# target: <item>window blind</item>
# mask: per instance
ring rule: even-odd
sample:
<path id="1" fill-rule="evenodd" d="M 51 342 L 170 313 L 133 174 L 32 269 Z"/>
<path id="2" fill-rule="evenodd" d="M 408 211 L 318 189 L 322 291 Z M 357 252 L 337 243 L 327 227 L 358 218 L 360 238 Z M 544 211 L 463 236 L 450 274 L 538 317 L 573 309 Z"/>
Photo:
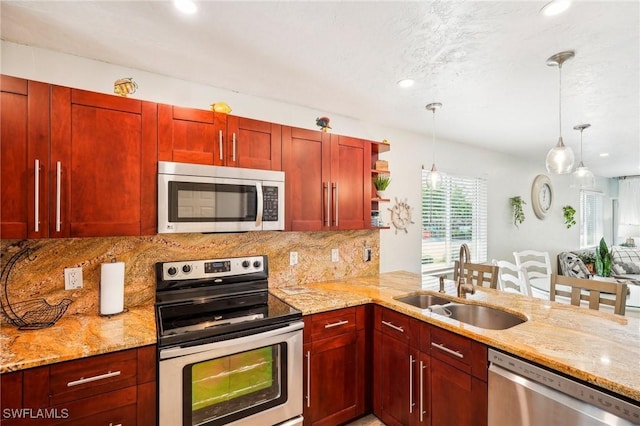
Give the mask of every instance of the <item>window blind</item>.
<path id="1" fill-rule="evenodd" d="M 603 209 L 603 197 L 601 193 L 595 191 L 581 190 L 580 195 L 580 248 L 594 247 L 598 244 L 603 235 L 604 222 Z"/>
<path id="2" fill-rule="evenodd" d="M 460 246 L 465 242 L 469 246 L 471 254 L 471 261 L 475 263 L 487 261 L 487 185 L 486 180 L 481 178 L 447 175 L 443 175 L 442 185 L 439 189 L 433 190 L 428 188 L 426 182 L 427 170 L 422 171 L 422 272 L 428 272 L 452 268 L 459 255 Z"/>

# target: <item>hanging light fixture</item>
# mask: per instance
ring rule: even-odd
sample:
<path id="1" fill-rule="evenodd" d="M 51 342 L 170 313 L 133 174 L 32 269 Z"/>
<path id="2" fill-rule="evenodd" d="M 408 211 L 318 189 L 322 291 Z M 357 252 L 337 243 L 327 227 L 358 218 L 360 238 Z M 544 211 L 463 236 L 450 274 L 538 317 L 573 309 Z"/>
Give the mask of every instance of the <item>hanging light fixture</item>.
<path id="1" fill-rule="evenodd" d="M 576 186 L 583 188 L 591 188 L 595 186 L 595 177 L 593 173 L 583 164 L 583 131 L 591 126 L 589 124 L 581 124 L 573 127 L 574 130 L 580 130 L 580 162 L 573 174 L 573 178 Z"/>
<path id="2" fill-rule="evenodd" d="M 426 105 L 425 109 L 432 111 L 433 115 L 432 146 L 432 151 L 433 159 L 431 168 L 427 175 L 426 181 L 428 189 L 437 189 L 441 186 L 442 176 L 438 171 L 435 164 L 435 114 L 436 110 L 442 107 L 442 103 L 431 103 Z"/>
<path id="3" fill-rule="evenodd" d="M 547 66 L 558 66 L 559 72 L 559 136 L 557 144 L 548 153 L 546 159 L 546 167 L 548 172 L 558 174 L 566 174 L 571 172 L 575 161 L 575 157 L 573 151 L 570 147 L 565 146 L 562 138 L 561 95 L 561 71 L 562 65 L 565 61 L 574 57 L 575 53 L 572 51 L 565 51 L 554 55 L 547 59 Z"/>

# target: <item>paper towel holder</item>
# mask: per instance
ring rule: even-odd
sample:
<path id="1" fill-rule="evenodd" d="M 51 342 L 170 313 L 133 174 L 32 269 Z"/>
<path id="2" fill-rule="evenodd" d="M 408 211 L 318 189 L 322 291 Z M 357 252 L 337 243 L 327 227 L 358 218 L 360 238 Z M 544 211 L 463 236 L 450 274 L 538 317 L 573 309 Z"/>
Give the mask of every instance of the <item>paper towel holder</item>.
<path id="1" fill-rule="evenodd" d="M 99 294 L 99 316 L 110 317 L 118 315 L 123 313 L 128 312 L 128 308 L 124 307 L 124 283 L 125 271 L 124 262 L 118 262 L 116 257 L 112 257 L 110 262 L 101 264 L 101 270 Z"/>

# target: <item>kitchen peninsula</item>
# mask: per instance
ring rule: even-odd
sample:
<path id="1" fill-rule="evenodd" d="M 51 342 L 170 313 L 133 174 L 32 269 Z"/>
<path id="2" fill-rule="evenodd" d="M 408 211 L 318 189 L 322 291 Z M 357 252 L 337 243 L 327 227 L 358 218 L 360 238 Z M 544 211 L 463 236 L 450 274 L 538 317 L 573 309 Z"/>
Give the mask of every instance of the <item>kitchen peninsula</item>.
<path id="1" fill-rule="evenodd" d="M 399 302 L 396 298 L 423 290 L 434 290 L 431 282 L 423 283 L 420 275 L 406 272 L 392 272 L 369 277 L 356 278 L 269 289 L 276 295 L 302 311 L 305 316 L 346 308 L 374 304 L 420 321 L 525 359 L 619 395 L 640 404 L 640 381 L 637 373 L 640 369 L 640 320 L 484 288 L 478 288 L 475 294 L 468 296 L 466 303 L 495 306 L 526 317 L 526 322 L 505 330 L 482 329 Z M 3 327 L 0 334 L 3 350 L 1 357 L 1 372 L 5 373 L 76 358 L 80 358 L 152 344 L 156 341 L 151 309 L 140 308 L 110 319 L 100 317 L 64 316 L 53 328 L 36 331 L 18 331 L 12 327 Z M 43 354 L 43 346 L 30 343 L 62 335 L 75 344 L 52 346 Z M 453 283 L 448 282 L 445 297 L 455 299 Z M 122 343 L 113 342 L 119 332 Z M 134 329 L 138 330 L 135 339 L 131 334 Z M 140 319 L 149 324 L 139 324 Z"/>

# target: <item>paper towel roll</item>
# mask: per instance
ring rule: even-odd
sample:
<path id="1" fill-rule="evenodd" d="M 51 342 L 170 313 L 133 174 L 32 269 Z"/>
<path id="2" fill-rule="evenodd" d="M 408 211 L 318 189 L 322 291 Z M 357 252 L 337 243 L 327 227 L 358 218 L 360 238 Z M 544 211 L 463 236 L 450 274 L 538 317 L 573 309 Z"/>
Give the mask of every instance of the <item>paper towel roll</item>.
<path id="1" fill-rule="evenodd" d="M 124 262 L 114 262 L 101 264 L 100 300 L 100 315 L 113 315 L 123 312 L 124 308 L 124 288 L 125 266 Z"/>

